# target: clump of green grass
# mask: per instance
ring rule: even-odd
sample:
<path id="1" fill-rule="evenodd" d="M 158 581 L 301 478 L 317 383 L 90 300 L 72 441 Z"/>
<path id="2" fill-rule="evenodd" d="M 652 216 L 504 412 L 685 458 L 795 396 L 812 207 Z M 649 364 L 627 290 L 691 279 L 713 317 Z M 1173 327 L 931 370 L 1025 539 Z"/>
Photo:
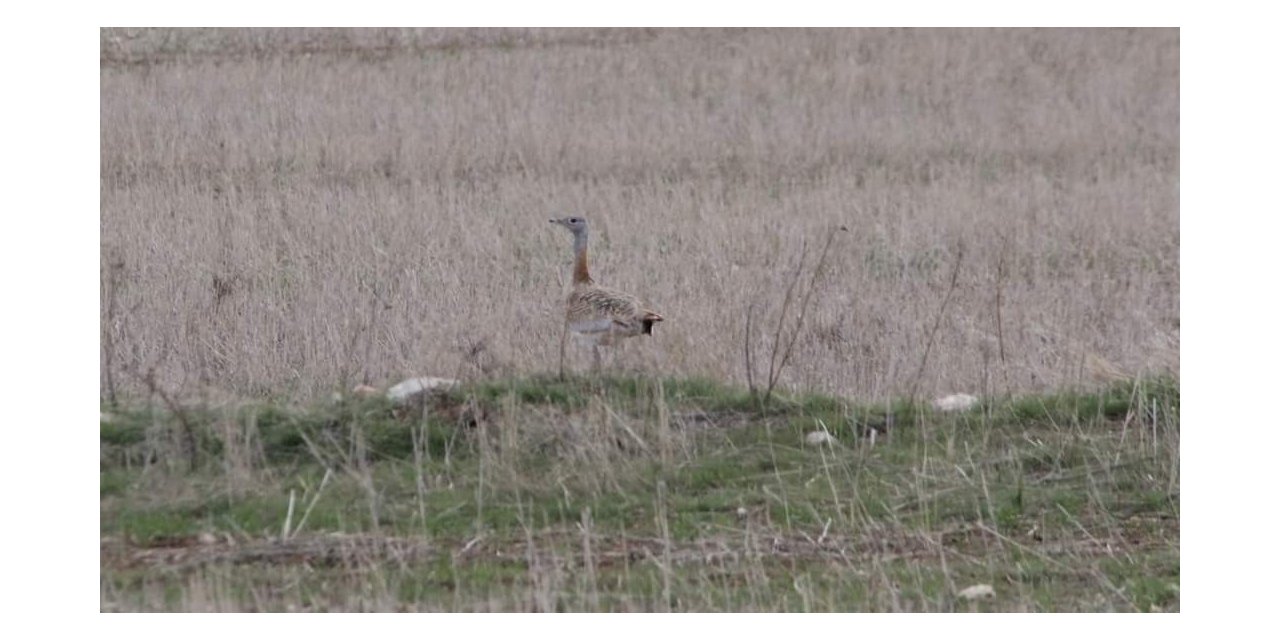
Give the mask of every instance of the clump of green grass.
<path id="1" fill-rule="evenodd" d="M 127 455 L 103 456 L 102 535 L 122 541 L 104 556 L 104 598 L 128 608 L 190 609 L 190 584 L 219 557 L 241 557 L 248 567 L 231 591 L 249 593 L 297 579 L 270 607 L 350 608 L 340 589 L 385 589 L 388 596 L 368 608 L 430 610 L 968 610 L 953 594 L 966 581 L 994 582 L 1000 595 L 982 610 L 1144 610 L 1177 608 L 1176 382 L 1151 381 L 1097 391 L 991 402 L 971 412 L 947 415 L 904 402 L 868 406 L 813 393 L 779 399 L 763 408 L 734 387 L 705 382 L 616 377 L 601 379 L 520 378 L 479 383 L 452 390 L 423 414 L 405 413 L 383 399 L 354 399 L 308 407 L 246 405 L 199 412 L 204 438 L 231 439 L 203 450 L 195 472 L 157 456 L 182 456 L 180 449 L 153 448 L 149 465 L 126 464 Z M 148 563 L 169 548 L 188 550 L 177 574 L 156 573 L 134 564 L 137 549 L 150 549 Z M 117 426 L 103 431 L 104 451 L 149 446 L 121 436 Z M 482 408 L 475 425 L 442 418 L 455 403 Z M 147 432 L 173 427 L 162 411 L 136 411 Z M 385 568 L 380 544 L 402 545 L 413 558 Z M 891 413 L 899 418 L 873 443 L 860 428 Z M 837 437 L 834 445 L 808 446 L 802 436 L 823 424 Z M 276 558 L 296 557 L 321 569 L 301 575 Z M 243 434 L 252 429 L 261 452 L 246 458 Z M 1130 399 L 1125 412 L 1098 410 L 1121 398 Z M 1055 414 L 1026 414 L 1025 406 L 1049 407 Z M 145 594 L 162 587 L 171 596 L 155 601 Z M 1137 437 L 1156 428 L 1160 439 Z"/>
<path id="2" fill-rule="evenodd" d="M 1018 397 L 1002 408 L 1007 415 L 996 418 L 1025 423 L 1045 423 L 1059 425 L 1074 425 L 1085 424 L 1101 420 L 1112 421 L 1122 420 L 1131 413 L 1163 410 L 1177 413 L 1179 408 L 1179 392 L 1176 384 L 1168 377 L 1157 377 L 1131 382 L 1114 383 L 1102 391 L 1092 392 L 1068 392 L 1052 394 L 1028 395 Z"/>

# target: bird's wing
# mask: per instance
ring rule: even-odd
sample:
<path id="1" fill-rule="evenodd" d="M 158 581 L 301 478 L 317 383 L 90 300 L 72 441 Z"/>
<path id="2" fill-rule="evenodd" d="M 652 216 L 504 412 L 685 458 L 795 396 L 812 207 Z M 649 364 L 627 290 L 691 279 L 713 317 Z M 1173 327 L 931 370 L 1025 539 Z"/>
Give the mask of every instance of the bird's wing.
<path id="1" fill-rule="evenodd" d="M 570 328 L 576 331 L 608 331 L 620 326 L 624 328 L 629 327 L 640 319 L 645 314 L 638 299 L 626 293 L 602 287 L 582 287 L 571 293 L 568 302 L 568 317 Z"/>

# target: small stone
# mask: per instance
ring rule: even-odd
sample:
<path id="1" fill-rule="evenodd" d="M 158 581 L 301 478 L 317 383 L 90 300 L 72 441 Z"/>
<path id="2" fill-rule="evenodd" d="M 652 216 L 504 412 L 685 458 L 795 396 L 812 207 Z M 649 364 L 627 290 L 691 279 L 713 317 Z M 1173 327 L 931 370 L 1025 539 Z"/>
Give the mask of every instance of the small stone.
<path id="1" fill-rule="evenodd" d="M 453 379 L 430 377 L 415 377 L 403 381 L 387 390 L 387 397 L 396 402 L 404 402 L 419 394 L 438 390 L 442 391 L 456 386 L 459 382 Z"/>
<path id="2" fill-rule="evenodd" d="M 828 445 L 829 446 L 835 444 L 835 439 L 828 431 L 814 431 L 806 434 L 805 439 L 806 444 L 814 446 Z"/>
<path id="3" fill-rule="evenodd" d="M 969 409 L 977 405 L 980 401 L 977 397 L 967 394 L 960 393 L 940 397 L 934 400 L 932 405 L 936 410 L 946 412 L 960 411 Z"/>
<path id="4" fill-rule="evenodd" d="M 962 590 L 957 594 L 959 598 L 970 600 L 994 598 L 995 594 L 993 587 L 988 584 L 976 584 L 968 587 Z"/>

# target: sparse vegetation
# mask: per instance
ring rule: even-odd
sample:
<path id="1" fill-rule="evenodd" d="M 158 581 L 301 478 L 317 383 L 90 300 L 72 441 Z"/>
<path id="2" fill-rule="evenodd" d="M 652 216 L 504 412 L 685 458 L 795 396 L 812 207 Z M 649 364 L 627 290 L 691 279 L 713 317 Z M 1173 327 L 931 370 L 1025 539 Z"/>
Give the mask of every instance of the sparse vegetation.
<path id="1" fill-rule="evenodd" d="M 526 611 L 1166 611 L 1179 609 L 1179 425 L 1178 32 L 1174 30 L 162 30 L 102 29 L 101 604 L 104 611 Z M 666 319 L 651 338 L 623 347 L 602 377 L 587 376 L 581 352 L 565 378 L 555 375 L 568 269 L 562 237 L 545 228 L 548 216 L 590 215 L 601 277 L 659 307 Z M 413 376 L 448 376 L 465 382 L 410 403 L 334 392 Z M 974 409 L 941 413 L 926 398 L 961 391 L 982 398 Z"/>
<path id="2" fill-rule="evenodd" d="M 307 397 L 414 376 L 503 377 L 555 370 L 571 263 L 562 233 L 546 219 L 581 213 L 591 217 L 600 281 L 643 298 L 667 318 L 653 339 L 625 347 L 618 363 L 665 376 L 700 376 L 748 386 L 743 361 L 745 320 L 754 307 L 750 346 L 761 390 L 798 255 L 807 241 L 811 265 L 833 228 L 850 229 L 832 248 L 777 388 L 876 399 L 967 391 L 986 396 L 1088 385 L 1102 369 L 1129 377 L 1177 370 L 1179 338 L 1178 37 L 1177 30 L 106 30 L 102 34 L 102 195 L 103 395 L 146 392 L 140 376 L 154 369 L 158 385 L 171 393 Z M 792 299 L 783 325 L 788 332 L 803 305 Z M 811 282 L 807 267 L 795 297 Z M 574 352 L 578 371 L 590 360 Z"/>
<path id="3" fill-rule="evenodd" d="M 601 380 L 542 377 L 481 383 L 448 392 L 423 417 L 401 415 L 379 398 L 302 407 L 250 404 L 197 410 L 201 467 L 188 471 L 179 422 L 164 411 L 124 412 L 102 431 L 103 607 L 130 610 L 815 610 L 1166 610 L 1178 607 L 1178 397 L 1167 379 L 1116 386 L 1099 393 L 1016 399 L 953 415 L 898 404 L 894 426 L 874 440 L 859 427 L 887 411 L 820 396 L 778 398 L 763 411 L 746 391 L 705 381 L 612 377 Z M 996 585 L 996 598 L 979 603 L 957 602 L 957 589 L 976 582 Z M 805 447 L 804 434 L 819 425 L 837 438 L 833 446 Z M 477 421 L 460 423 L 448 407 L 478 406 Z"/>

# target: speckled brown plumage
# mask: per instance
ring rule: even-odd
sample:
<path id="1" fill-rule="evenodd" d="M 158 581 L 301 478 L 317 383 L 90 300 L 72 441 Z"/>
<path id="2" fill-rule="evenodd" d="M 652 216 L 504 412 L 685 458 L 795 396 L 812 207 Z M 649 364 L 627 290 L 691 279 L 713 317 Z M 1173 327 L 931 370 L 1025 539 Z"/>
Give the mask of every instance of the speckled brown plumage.
<path id="1" fill-rule="evenodd" d="M 598 344 L 613 344 L 617 339 L 641 335 L 652 335 L 652 324 L 663 320 L 661 315 L 644 308 L 636 297 L 616 290 L 592 284 L 582 284 L 574 287 L 567 300 L 567 320 L 571 331 L 586 338 L 594 338 Z"/>
<path id="2" fill-rule="evenodd" d="M 644 307 L 636 296 L 595 284 L 589 273 L 587 265 L 587 230 L 586 219 L 579 217 L 569 217 L 550 221 L 568 228 L 574 235 L 574 251 L 575 255 L 574 286 L 566 302 L 566 320 L 569 331 L 594 345 L 607 345 L 616 343 L 620 339 L 641 335 L 652 335 L 653 324 L 664 320 L 661 315 Z"/>

